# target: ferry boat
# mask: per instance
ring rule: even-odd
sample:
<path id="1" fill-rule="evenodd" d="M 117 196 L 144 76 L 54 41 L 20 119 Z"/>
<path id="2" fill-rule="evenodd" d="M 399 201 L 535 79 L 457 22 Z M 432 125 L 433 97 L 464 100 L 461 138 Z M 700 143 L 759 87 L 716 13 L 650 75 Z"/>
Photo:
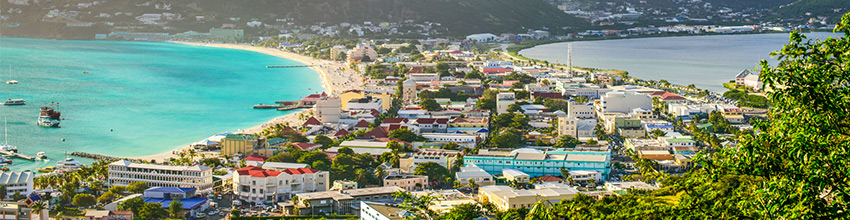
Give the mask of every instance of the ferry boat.
<path id="1" fill-rule="evenodd" d="M 37 171 L 45 173 L 50 173 L 54 171 L 55 169 L 55 167 L 51 166 L 47 166 L 49 167 L 41 168 L 37 169 Z"/>
<path id="2" fill-rule="evenodd" d="M 43 152 L 38 152 L 36 156 L 37 159 L 42 159 L 40 160 L 47 159 L 48 159 L 48 156 Z"/>
<path id="3" fill-rule="evenodd" d="M 56 163 L 55 169 L 65 169 L 74 170 L 78 168 L 82 165 L 80 162 L 76 161 L 72 158 L 67 158 L 63 161 L 60 161 Z"/>
<path id="4" fill-rule="evenodd" d="M 57 111 L 54 111 L 54 109 L 50 107 L 41 107 L 41 111 L 39 116 L 38 119 L 37 124 L 44 127 L 59 127 L 60 121 L 61 113 Z"/>
<path id="5" fill-rule="evenodd" d="M 25 105 L 25 100 L 23 99 L 10 99 L 12 98 L 8 99 L 2 104 L 7 105 Z"/>

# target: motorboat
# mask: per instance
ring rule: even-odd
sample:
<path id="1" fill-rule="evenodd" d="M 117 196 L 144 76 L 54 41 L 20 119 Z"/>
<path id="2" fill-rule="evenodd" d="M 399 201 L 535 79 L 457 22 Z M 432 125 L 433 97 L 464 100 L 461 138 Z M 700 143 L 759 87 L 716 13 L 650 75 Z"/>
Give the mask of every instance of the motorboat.
<path id="1" fill-rule="evenodd" d="M 43 152 L 39 152 L 36 154 L 36 158 L 39 159 L 48 159 L 48 156 Z"/>
<path id="2" fill-rule="evenodd" d="M 41 109 L 37 122 L 38 125 L 45 127 L 59 127 L 59 126 L 61 119 L 61 113 L 57 111 L 50 107 L 41 107 Z"/>
<path id="3" fill-rule="evenodd" d="M 50 173 L 54 171 L 56 167 L 50 166 L 46 167 L 37 169 L 37 171 L 45 173 Z"/>
<path id="4" fill-rule="evenodd" d="M 78 168 L 82 165 L 81 163 L 77 161 L 72 158 L 66 158 L 65 160 L 57 162 L 56 166 L 54 167 L 57 169 L 65 169 L 74 170 Z"/>
<path id="5" fill-rule="evenodd" d="M 25 100 L 23 99 L 12 99 L 10 98 L 5 101 L 4 101 L 3 105 L 25 105 Z"/>

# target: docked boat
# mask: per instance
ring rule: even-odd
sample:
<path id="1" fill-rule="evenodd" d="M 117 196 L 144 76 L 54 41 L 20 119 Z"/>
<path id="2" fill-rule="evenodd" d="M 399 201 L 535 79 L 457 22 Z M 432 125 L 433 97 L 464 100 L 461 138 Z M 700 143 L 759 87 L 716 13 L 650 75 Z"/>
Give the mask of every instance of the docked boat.
<path id="1" fill-rule="evenodd" d="M 61 115 L 61 113 L 57 111 L 50 107 L 41 107 L 41 111 L 38 118 L 37 124 L 44 127 L 59 127 Z"/>
<path id="2" fill-rule="evenodd" d="M 12 164 L 12 160 L 8 159 L 4 157 L 0 157 L 0 164 Z"/>
<path id="3" fill-rule="evenodd" d="M 44 159 L 48 159 L 48 156 L 43 152 L 39 152 L 36 154 L 36 158 L 39 159 L 43 160 Z"/>
<path id="4" fill-rule="evenodd" d="M 51 166 L 46 167 L 37 169 L 38 172 L 49 173 L 53 172 L 55 169 L 55 167 Z"/>
<path id="5" fill-rule="evenodd" d="M 0 143 L 0 150 L 6 151 L 13 152 L 17 153 L 17 147 L 8 144 L 8 134 L 7 130 L 8 130 L 6 123 L 7 125 L 5 118 L 4 119 L 4 143 Z"/>
<path id="6" fill-rule="evenodd" d="M 8 171 L 11 169 L 9 167 L 3 166 L 1 168 L 0 166 L 0 171 Z"/>
<path id="7" fill-rule="evenodd" d="M 55 169 L 65 169 L 74 170 L 78 168 L 82 165 L 81 163 L 77 161 L 72 158 L 66 158 L 65 160 L 57 162 Z"/>
<path id="8" fill-rule="evenodd" d="M 12 98 L 5 100 L 3 104 L 6 105 L 25 105 L 25 100 L 23 99 L 10 99 Z"/>

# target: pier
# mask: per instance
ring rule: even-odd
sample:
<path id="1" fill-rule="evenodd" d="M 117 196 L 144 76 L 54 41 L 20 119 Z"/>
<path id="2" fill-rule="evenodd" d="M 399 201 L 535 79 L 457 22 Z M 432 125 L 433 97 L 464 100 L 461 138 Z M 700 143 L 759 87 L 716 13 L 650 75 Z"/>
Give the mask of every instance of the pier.
<path id="1" fill-rule="evenodd" d="M 277 105 L 273 105 L 259 104 L 253 106 L 254 109 L 275 109 L 279 111 L 283 111 L 296 109 L 303 108 L 312 108 L 313 104 L 309 103 L 305 103 L 301 101 L 276 101 Z"/>
<path id="2" fill-rule="evenodd" d="M 22 154 L 10 151 L 2 150 L 0 150 L 0 154 L 2 154 L 6 156 L 9 156 L 27 160 L 35 161 L 36 159 L 35 157 Z"/>
<path id="3" fill-rule="evenodd" d="M 288 68 L 305 67 L 311 67 L 314 65 L 267 65 L 266 68 Z"/>

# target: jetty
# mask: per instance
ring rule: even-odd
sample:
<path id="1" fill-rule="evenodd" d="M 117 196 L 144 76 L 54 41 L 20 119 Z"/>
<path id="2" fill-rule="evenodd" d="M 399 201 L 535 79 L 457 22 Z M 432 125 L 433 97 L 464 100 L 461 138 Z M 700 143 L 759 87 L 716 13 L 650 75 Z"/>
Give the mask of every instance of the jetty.
<path id="1" fill-rule="evenodd" d="M 261 103 L 253 106 L 254 109 L 275 109 L 280 108 L 285 106 L 282 105 L 266 105 Z"/>
<path id="2" fill-rule="evenodd" d="M 267 65 L 266 68 L 288 68 L 305 67 L 311 67 L 315 65 Z"/>
<path id="3" fill-rule="evenodd" d="M 122 160 L 127 160 L 139 163 L 145 163 L 152 162 L 156 163 L 153 161 L 142 161 L 144 160 L 126 158 L 110 156 L 91 153 L 81 152 L 73 152 L 69 155 L 73 156 L 98 160 L 113 161 Z"/>
<path id="4" fill-rule="evenodd" d="M 35 161 L 37 159 L 33 156 L 30 156 L 23 154 L 10 151 L 2 150 L 0 150 L 0 154 L 2 154 L 6 156 L 9 156 L 27 160 Z"/>

